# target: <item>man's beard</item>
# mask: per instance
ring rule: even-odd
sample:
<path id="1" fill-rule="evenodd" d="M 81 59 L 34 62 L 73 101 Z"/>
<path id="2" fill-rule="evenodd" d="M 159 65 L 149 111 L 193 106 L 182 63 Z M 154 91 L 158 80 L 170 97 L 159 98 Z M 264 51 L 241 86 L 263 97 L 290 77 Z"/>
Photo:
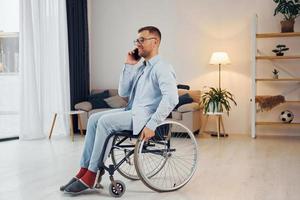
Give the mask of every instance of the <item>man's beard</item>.
<path id="1" fill-rule="evenodd" d="M 150 53 L 145 51 L 144 51 L 139 55 L 144 58 L 149 56 Z"/>

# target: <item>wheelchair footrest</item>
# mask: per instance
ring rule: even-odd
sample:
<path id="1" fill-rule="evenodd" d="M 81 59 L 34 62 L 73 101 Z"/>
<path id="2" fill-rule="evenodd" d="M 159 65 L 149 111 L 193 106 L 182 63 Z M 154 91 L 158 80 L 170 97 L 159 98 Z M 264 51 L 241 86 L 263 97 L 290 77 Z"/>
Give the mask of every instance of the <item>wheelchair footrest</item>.
<path id="1" fill-rule="evenodd" d="M 103 189 L 104 188 L 102 184 L 98 183 L 96 183 L 95 188 L 98 189 Z"/>

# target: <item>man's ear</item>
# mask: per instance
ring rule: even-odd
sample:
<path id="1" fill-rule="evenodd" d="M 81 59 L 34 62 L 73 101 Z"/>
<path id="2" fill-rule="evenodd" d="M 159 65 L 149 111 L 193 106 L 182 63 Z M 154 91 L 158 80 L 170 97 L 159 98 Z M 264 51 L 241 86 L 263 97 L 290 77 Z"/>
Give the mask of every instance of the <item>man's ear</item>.
<path id="1" fill-rule="evenodd" d="M 161 45 L 160 44 L 160 40 L 158 38 L 156 41 L 157 46 Z"/>

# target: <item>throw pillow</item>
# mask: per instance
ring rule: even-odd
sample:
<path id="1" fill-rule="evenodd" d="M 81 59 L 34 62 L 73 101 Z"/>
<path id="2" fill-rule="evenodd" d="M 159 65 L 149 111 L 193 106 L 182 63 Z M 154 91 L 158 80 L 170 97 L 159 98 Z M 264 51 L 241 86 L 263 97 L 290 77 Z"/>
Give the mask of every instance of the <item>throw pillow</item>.
<path id="1" fill-rule="evenodd" d="M 121 108 L 126 106 L 127 104 L 127 103 L 123 98 L 118 95 L 115 95 L 117 96 L 113 96 L 105 99 L 103 100 L 112 108 Z"/>
<path id="2" fill-rule="evenodd" d="M 103 108 L 110 108 L 110 107 L 104 100 L 104 99 L 109 97 L 109 92 L 110 91 L 106 90 L 101 93 L 93 94 L 88 97 L 88 101 L 92 104 L 92 108 L 94 109 Z"/>
<path id="3" fill-rule="evenodd" d="M 75 109 L 78 110 L 82 110 L 88 112 L 91 110 L 92 110 L 92 104 L 90 102 L 86 101 L 82 102 L 75 104 Z"/>
<path id="4" fill-rule="evenodd" d="M 175 109 L 176 109 L 182 105 L 190 103 L 194 102 L 193 101 L 192 97 L 187 93 L 186 94 L 179 96 L 179 102 L 176 106 Z"/>

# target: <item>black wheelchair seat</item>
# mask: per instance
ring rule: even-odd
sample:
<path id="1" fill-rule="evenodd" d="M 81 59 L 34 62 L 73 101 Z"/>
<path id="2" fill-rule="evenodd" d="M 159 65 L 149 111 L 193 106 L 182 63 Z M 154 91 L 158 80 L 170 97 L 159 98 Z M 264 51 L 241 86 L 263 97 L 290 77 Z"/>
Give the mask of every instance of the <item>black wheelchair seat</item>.
<path id="1" fill-rule="evenodd" d="M 121 136 L 133 138 L 137 138 L 140 136 L 138 135 L 133 135 L 133 131 L 131 130 L 123 130 L 121 131 L 116 131 L 112 133 L 112 135 L 117 136 Z"/>

